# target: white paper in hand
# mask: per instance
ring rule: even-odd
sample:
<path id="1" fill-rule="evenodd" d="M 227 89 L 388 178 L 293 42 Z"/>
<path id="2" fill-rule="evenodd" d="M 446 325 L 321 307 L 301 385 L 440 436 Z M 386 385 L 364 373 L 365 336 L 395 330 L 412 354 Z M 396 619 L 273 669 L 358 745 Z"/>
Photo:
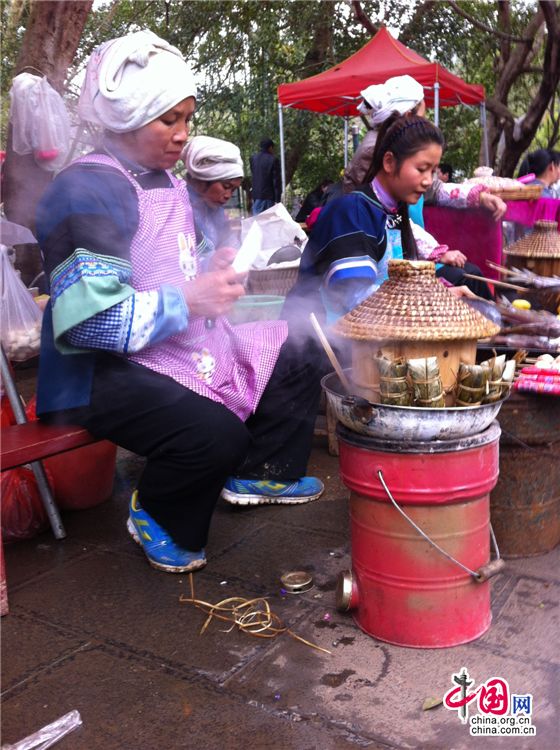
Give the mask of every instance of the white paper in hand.
<path id="1" fill-rule="evenodd" d="M 232 266 L 237 273 L 243 273 L 249 271 L 260 250 L 262 242 L 262 232 L 260 226 L 255 222 L 251 227 L 233 261 Z"/>

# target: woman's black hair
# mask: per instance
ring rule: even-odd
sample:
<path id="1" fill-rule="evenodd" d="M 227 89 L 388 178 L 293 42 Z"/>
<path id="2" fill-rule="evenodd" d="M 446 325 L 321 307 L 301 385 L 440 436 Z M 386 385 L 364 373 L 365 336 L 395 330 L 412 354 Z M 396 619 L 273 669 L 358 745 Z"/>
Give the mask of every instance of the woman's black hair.
<path id="1" fill-rule="evenodd" d="M 520 167 L 518 174 L 519 177 L 523 176 L 527 174 L 534 173 L 537 177 L 543 174 L 552 162 L 556 163 L 552 152 L 548 149 L 540 148 L 528 154 L 523 161 Z"/>
<path id="2" fill-rule="evenodd" d="M 370 183 L 377 173 L 381 171 L 385 154 L 390 151 L 395 159 L 397 175 L 403 162 L 429 144 L 434 143 L 444 148 L 445 142 L 442 132 L 434 125 L 423 117 L 410 113 L 404 115 L 394 112 L 382 125 L 379 131 L 374 150 L 370 167 L 363 182 Z M 418 258 L 418 250 L 411 229 L 407 203 L 400 203 L 398 209 L 402 219 L 401 235 L 404 258 L 414 259 Z"/>

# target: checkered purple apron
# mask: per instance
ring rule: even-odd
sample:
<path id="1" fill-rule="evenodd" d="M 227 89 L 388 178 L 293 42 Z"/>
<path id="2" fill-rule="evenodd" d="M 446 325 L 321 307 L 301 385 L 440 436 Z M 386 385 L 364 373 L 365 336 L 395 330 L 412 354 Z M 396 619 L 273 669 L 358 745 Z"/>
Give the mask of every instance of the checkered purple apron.
<path id="1" fill-rule="evenodd" d="M 170 377 L 196 393 L 223 404 L 244 421 L 254 411 L 271 376 L 281 347 L 287 336 L 287 323 L 283 321 L 268 321 L 232 327 L 226 318 L 218 317 L 213 328 L 207 328 L 203 317 L 191 316 L 186 330 L 130 356 L 131 360 Z M 131 243 L 132 285 L 138 291 L 154 290 L 165 284 L 179 286 L 199 273 L 192 212 L 185 183 L 168 173 L 174 187 L 144 190 L 119 163 L 104 155 L 92 155 L 80 160 L 111 165 L 123 173 L 135 188 L 139 203 L 139 227 Z"/>

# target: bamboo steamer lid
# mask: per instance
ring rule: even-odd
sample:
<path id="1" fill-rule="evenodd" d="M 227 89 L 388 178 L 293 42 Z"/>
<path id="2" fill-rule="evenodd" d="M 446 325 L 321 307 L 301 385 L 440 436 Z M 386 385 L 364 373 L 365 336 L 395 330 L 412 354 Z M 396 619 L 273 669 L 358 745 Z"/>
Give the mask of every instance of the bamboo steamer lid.
<path id="1" fill-rule="evenodd" d="M 438 341 L 471 340 L 495 335 L 500 330 L 498 326 L 450 293 L 436 278 L 434 262 L 424 261 L 390 260 L 388 266 L 388 278 L 377 291 L 336 322 L 333 327 L 333 331 L 344 337 L 358 341 Z"/>
<path id="2" fill-rule="evenodd" d="M 535 222 L 533 231 L 520 239 L 505 249 L 504 253 L 508 255 L 536 258 L 560 258 L 560 234 L 558 231 L 558 223 L 553 221 L 540 220 Z"/>

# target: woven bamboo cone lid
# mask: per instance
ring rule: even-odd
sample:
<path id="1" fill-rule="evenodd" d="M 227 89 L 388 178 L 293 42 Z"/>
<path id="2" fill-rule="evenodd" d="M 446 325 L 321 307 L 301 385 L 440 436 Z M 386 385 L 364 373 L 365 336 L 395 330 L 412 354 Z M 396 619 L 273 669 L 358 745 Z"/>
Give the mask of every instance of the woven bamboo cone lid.
<path id="1" fill-rule="evenodd" d="M 520 239 L 505 249 L 504 253 L 509 255 L 539 258 L 560 258 L 560 234 L 558 231 L 558 223 L 553 221 L 540 220 L 535 222 L 533 231 Z"/>
<path id="2" fill-rule="evenodd" d="M 425 261 L 390 260 L 388 266 L 389 277 L 376 292 L 361 303 L 334 324 L 333 331 L 347 338 L 362 341 L 436 341 L 476 339 L 494 335 L 500 330 L 498 326 L 453 295 L 436 279 L 434 263 Z"/>

